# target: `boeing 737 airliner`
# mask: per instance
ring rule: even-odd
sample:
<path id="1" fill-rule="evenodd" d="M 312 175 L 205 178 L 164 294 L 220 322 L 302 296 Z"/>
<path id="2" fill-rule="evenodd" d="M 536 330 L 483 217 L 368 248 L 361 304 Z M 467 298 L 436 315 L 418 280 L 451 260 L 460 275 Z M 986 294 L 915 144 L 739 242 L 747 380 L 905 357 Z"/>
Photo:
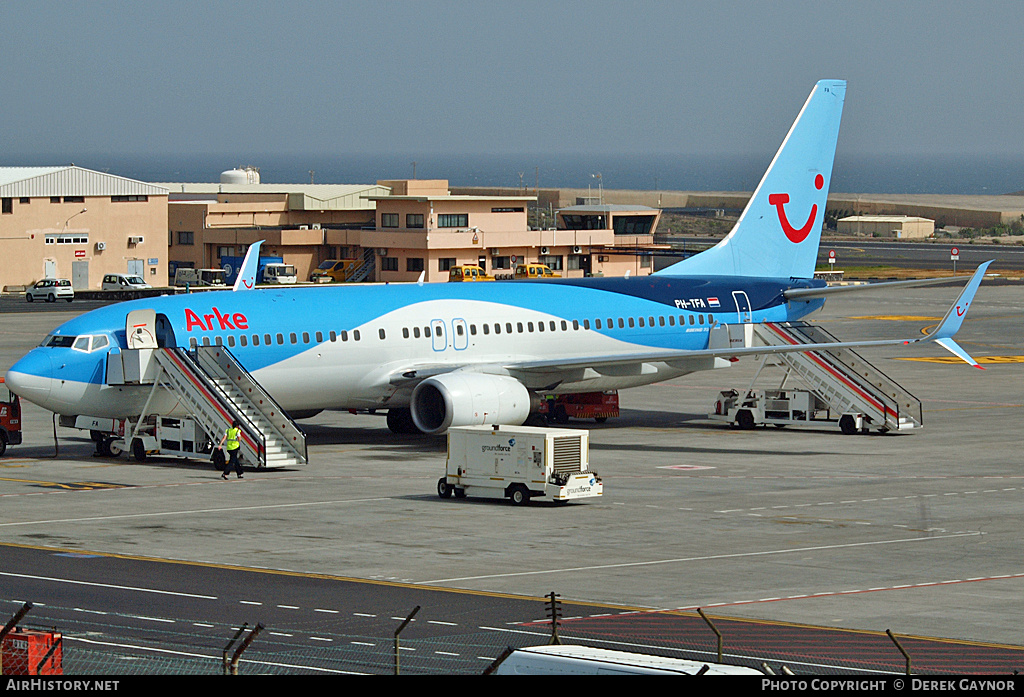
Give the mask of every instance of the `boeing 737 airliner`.
<path id="1" fill-rule="evenodd" d="M 234 290 L 140 299 L 95 310 L 64 323 L 9 370 L 5 383 L 18 395 L 56 413 L 120 419 L 181 412 L 175 395 L 140 385 L 107 384 L 107 353 L 132 348 L 127 313 L 141 308 L 155 311 L 155 344 L 169 348 L 223 344 L 284 409 L 297 416 L 325 409 L 387 409 L 391 429 L 440 433 L 452 426 L 479 424 L 523 424 L 541 395 L 629 388 L 729 364 L 731 357 L 813 349 L 816 345 L 753 347 L 716 341 L 716 331 L 728 325 L 796 320 L 820 308 L 831 289 L 813 277 L 846 87 L 844 80 L 822 80 L 814 88 L 732 232 L 716 246 L 648 277 L 563 279 L 462 284 L 371 284 L 247 290 L 259 251 L 255 244 Z M 826 345 L 830 348 L 934 341 L 973 364 L 973 360 L 952 341 L 988 264 L 978 269 L 939 327 L 927 337 Z"/>

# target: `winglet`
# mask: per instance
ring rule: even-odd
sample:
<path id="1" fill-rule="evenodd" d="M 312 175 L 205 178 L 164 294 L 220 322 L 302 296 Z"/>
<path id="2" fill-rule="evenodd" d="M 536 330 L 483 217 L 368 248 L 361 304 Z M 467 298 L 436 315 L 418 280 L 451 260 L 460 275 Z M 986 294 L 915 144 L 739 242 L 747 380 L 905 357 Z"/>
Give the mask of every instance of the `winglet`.
<path id="1" fill-rule="evenodd" d="M 249 246 L 248 250 L 245 256 L 233 287 L 233 291 L 246 290 L 250 290 L 254 288 L 256 284 L 256 276 L 258 268 L 259 251 L 264 239 Z"/>
<path id="2" fill-rule="evenodd" d="M 953 304 L 949 309 L 937 329 L 928 338 L 968 363 L 979 369 L 984 369 L 952 339 L 960 328 L 987 269 L 992 262 L 991 260 L 980 265 Z"/>

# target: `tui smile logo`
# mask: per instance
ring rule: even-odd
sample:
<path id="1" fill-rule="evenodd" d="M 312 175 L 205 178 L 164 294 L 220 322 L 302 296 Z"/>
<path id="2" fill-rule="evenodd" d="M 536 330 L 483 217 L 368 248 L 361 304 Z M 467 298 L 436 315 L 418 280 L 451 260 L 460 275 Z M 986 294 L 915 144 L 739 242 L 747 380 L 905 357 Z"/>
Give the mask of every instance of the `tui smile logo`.
<path id="1" fill-rule="evenodd" d="M 785 211 L 784 207 L 790 200 L 789 194 L 783 193 L 769 194 L 768 203 L 776 207 L 780 224 L 786 236 L 791 242 L 798 244 L 806 239 L 812 228 L 817 212 L 817 204 L 812 205 L 808 219 L 802 227 L 796 228 L 791 224 Z M 824 183 L 823 177 L 820 173 L 815 176 L 815 189 L 822 190 Z"/>

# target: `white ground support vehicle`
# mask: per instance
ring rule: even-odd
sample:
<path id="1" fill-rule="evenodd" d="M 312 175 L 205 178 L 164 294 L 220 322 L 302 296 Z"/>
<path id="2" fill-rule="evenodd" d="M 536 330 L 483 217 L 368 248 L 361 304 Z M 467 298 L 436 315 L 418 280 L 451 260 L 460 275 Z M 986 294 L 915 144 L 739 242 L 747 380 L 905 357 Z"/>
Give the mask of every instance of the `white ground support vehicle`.
<path id="1" fill-rule="evenodd" d="M 93 439 L 97 444 L 97 451 L 100 455 L 116 457 L 128 450 L 136 461 L 145 461 L 148 455 L 174 457 L 203 460 L 210 460 L 215 445 L 203 428 L 193 419 L 161 416 L 154 415 L 150 417 L 129 446 L 125 438 L 126 424 L 123 420 L 101 419 L 85 416 L 74 417 L 74 423 L 62 421 L 62 425 L 90 431 Z"/>
<path id="2" fill-rule="evenodd" d="M 575 645 L 544 645 L 515 649 L 499 663 L 491 673 L 497 675 L 714 675 L 765 675 L 760 671 L 749 667 L 657 656 Z"/>
<path id="3" fill-rule="evenodd" d="M 742 429 L 751 429 L 758 425 L 772 424 L 777 426 L 826 423 L 835 424 L 837 419 L 831 412 L 828 404 L 811 391 L 794 389 L 749 389 L 743 392 L 732 390 L 721 391 L 713 413 L 709 414 L 709 419 L 735 424 Z M 864 415 L 857 413 L 839 415 L 838 422 L 843 433 L 856 433 L 864 427 Z"/>
<path id="4" fill-rule="evenodd" d="M 589 432 L 585 430 L 553 429 L 523 426 L 481 426 L 451 427 L 448 431 L 448 452 L 446 475 L 438 481 L 437 492 L 441 498 L 475 496 L 494 498 L 507 498 L 515 505 L 527 504 L 531 498 L 547 497 L 558 502 L 601 496 L 604 484 L 598 474 L 589 470 Z"/>

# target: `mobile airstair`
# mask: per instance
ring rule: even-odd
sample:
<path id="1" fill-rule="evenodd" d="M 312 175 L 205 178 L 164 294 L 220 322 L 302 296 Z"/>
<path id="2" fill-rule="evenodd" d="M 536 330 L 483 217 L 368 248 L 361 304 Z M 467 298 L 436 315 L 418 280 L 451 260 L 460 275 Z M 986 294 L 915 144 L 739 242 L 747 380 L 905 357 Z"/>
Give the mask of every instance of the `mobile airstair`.
<path id="1" fill-rule="evenodd" d="M 307 453 L 304 433 L 224 346 L 199 346 L 190 351 L 180 348 L 155 349 L 154 357 L 163 372 L 163 387 L 175 393 L 207 434 L 222 435 L 235 419 L 239 422 L 242 432 L 240 443 L 244 449 L 243 458 L 262 467 L 286 467 L 307 464 Z"/>
<path id="2" fill-rule="evenodd" d="M 127 449 L 139 461 L 152 454 L 212 458 L 214 447 L 235 420 L 240 424 L 241 461 L 251 466 L 274 468 L 297 466 L 308 462 L 305 434 L 274 399 L 237 360 L 225 345 L 200 345 L 190 349 L 162 345 L 160 328 L 152 310 L 137 310 L 127 314 L 127 348 L 111 350 L 107 355 L 105 383 L 109 386 L 150 387 L 140 414 L 125 421 L 79 416 L 66 425 L 91 430 L 100 454 L 116 455 Z"/>
<path id="3" fill-rule="evenodd" d="M 743 427 L 771 423 L 778 425 L 816 421 L 836 421 L 844 433 L 854 433 L 874 429 L 884 432 L 913 430 L 923 425 L 921 402 L 853 350 L 838 348 L 765 355 L 747 392 L 723 391 L 710 418 L 733 422 Z M 838 343 L 838 339 L 818 325 L 804 322 L 743 324 L 746 346 L 772 346 Z M 779 388 L 775 390 L 757 390 L 753 388 L 764 367 L 779 366 L 785 371 Z M 786 390 L 786 381 L 795 375 L 809 390 Z M 734 334 L 737 326 L 727 328 Z"/>

